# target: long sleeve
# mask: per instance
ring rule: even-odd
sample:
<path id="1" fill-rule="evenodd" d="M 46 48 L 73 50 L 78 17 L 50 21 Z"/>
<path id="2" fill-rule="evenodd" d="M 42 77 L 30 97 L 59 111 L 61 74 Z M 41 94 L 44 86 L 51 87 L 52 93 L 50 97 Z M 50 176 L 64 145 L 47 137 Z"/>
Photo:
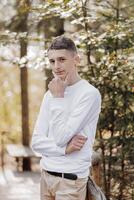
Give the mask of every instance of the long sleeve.
<path id="1" fill-rule="evenodd" d="M 36 122 L 35 125 L 32 138 L 31 144 L 32 150 L 42 155 L 43 156 L 54 156 L 65 155 L 65 147 L 61 147 L 57 146 L 53 138 L 48 137 L 49 126 L 48 115 L 48 105 L 47 94 L 48 94 L 47 92 L 44 96 L 40 109 L 38 117 Z"/>
<path id="2" fill-rule="evenodd" d="M 101 103 L 101 97 L 99 92 L 97 91 L 99 90 L 94 90 L 92 91 L 85 93 L 87 94 L 82 95 L 75 107 L 68 117 L 68 119 L 65 119 L 65 114 L 66 102 L 66 98 L 53 98 L 51 101 L 51 107 L 50 105 L 51 111 L 51 119 L 52 119 L 51 123 L 54 131 L 53 130 L 53 135 L 57 145 L 61 146 L 61 147 L 68 143 L 73 136 L 79 133 L 80 133 L 88 121 L 89 124 L 93 120 L 95 116 L 97 119 L 100 111 Z"/>

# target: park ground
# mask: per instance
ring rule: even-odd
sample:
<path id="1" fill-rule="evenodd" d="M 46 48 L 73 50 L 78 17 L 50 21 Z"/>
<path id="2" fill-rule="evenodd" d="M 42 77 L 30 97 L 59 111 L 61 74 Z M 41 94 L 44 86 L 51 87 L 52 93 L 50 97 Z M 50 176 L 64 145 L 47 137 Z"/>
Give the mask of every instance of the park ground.
<path id="1" fill-rule="evenodd" d="M 0 199 L 3 200 L 39 200 L 39 191 L 40 173 L 39 167 L 38 163 L 37 165 L 33 164 L 34 168 L 32 168 L 32 171 L 25 172 L 19 171 L 16 168 L 15 161 L 10 158 L 7 157 L 6 162 L 3 169 L 1 167 L 0 170 Z"/>

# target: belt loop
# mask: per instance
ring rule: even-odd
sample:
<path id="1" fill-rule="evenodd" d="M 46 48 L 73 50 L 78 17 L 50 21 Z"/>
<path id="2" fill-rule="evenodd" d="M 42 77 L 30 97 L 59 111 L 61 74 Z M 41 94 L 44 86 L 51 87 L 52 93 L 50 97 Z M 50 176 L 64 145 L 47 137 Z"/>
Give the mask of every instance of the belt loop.
<path id="1" fill-rule="evenodd" d="M 62 173 L 62 179 L 64 179 L 64 173 Z"/>

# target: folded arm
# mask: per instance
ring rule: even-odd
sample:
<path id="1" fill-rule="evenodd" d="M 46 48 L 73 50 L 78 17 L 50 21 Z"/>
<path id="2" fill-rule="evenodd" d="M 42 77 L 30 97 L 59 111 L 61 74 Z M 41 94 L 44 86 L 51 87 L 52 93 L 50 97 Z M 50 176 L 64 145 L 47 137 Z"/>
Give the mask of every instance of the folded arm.
<path id="1" fill-rule="evenodd" d="M 51 116 L 50 116 L 52 120 L 51 123 L 54 131 L 53 136 L 57 145 L 61 147 L 65 146 L 76 134 L 80 133 L 86 124 L 88 122 L 92 121 L 93 116 L 97 115 L 98 117 L 100 110 L 101 98 L 99 93 L 96 89 L 95 91 L 89 92 L 83 95 L 80 100 L 79 102 L 69 116 L 67 120 L 65 118 L 66 98 L 55 98 L 51 99 L 50 106 L 50 111 Z"/>
<path id="2" fill-rule="evenodd" d="M 44 97 L 41 105 L 39 114 L 34 128 L 31 144 L 32 150 L 42 155 L 43 156 L 55 156 L 64 155 L 66 147 L 60 147 L 56 144 L 54 139 L 47 136 L 49 130 L 48 115 L 48 109 L 47 92 Z"/>

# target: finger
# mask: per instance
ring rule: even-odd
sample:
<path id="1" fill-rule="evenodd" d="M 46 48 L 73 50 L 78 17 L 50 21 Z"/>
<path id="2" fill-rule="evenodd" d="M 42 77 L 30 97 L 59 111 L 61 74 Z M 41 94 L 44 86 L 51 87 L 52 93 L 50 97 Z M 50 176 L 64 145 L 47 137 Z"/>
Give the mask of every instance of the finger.
<path id="1" fill-rule="evenodd" d="M 86 141 L 80 140 L 79 139 L 76 143 L 80 145 L 84 145 Z"/>
<path id="2" fill-rule="evenodd" d="M 84 144 L 86 144 L 84 143 L 88 140 L 85 138 L 80 138 L 76 137 L 72 139 L 72 143 L 77 144 L 77 143 Z"/>
<path id="3" fill-rule="evenodd" d="M 58 78 L 59 77 L 55 74 L 56 73 L 52 71 L 52 73 L 54 77 L 54 78 Z"/>
<path id="4" fill-rule="evenodd" d="M 52 82 L 49 82 L 48 87 L 50 87 L 51 83 Z"/>
<path id="5" fill-rule="evenodd" d="M 57 79 L 55 80 L 60 79 L 57 75 L 57 73 L 56 75 L 53 71 L 52 73 L 54 77 L 54 79 Z"/>
<path id="6" fill-rule="evenodd" d="M 78 150 L 79 150 L 84 146 L 79 145 L 75 145 L 75 149 Z"/>
<path id="7" fill-rule="evenodd" d="M 78 146 L 76 147 L 82 148 L 83 147 L 85 143 L 80 144 L 82 143 L 78 143 L 74 145 Z"/>
<path id="8" fill-rule="evenodd" d="M 77 145 L 81 147 L 82 146 L 86 143 L 82 141 L 77 141 L 73 144 L 76 145 Z"/>
<path id="9" fill-rule="evenodd" d="M 83 139 L 79 138 L 78 137 L 77 141 L 85 143 L 87 140 L 87 138 L 81 138 Z"/>
<path id="10" fill-rule="evenodd" d="M 55 82 L 55 78 L 54 78 L 48 83 L 53 84 Z"/>
<path id="11" fill-rule="evenodd" d="M 48 85 L 49 88 L 52 84 L 52 81 L 50 81 Z"/>
<path id="12" fill-rule="evenodd" d="M 77 135 L 77 139 L 86 140 L 87 140 L 87 137 L 81 135 Z"/>

